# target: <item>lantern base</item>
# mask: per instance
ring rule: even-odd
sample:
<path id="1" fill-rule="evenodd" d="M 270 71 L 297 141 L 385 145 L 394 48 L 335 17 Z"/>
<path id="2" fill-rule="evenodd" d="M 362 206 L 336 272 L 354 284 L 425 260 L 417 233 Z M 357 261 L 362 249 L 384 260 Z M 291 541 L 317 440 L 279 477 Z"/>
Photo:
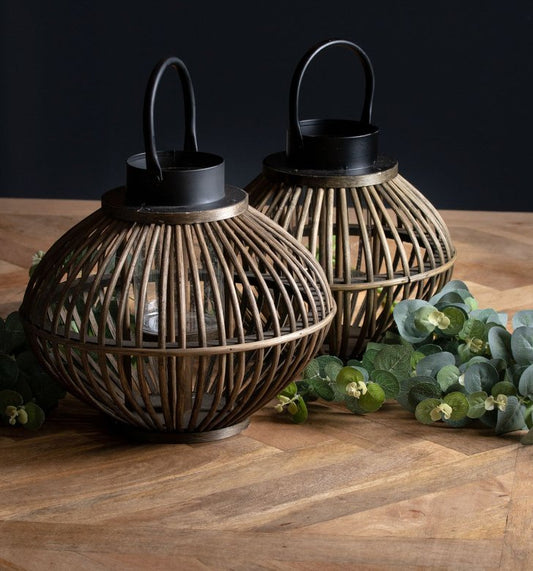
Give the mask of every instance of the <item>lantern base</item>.
<path id="1" fill-rule="evenodd" d="M 234 436 L 238 434 L 248 427 L 250 420 L 249 418 L 241 422 L 231 426 L 213 430 L 201 432 L 169 432 L 151 431 L 142 429 L 109 419 L 112 430 L 124 435 L 135 441 L 145 443 L 173 444 L 186 443 L 200 443 L 220 440 Z"/>

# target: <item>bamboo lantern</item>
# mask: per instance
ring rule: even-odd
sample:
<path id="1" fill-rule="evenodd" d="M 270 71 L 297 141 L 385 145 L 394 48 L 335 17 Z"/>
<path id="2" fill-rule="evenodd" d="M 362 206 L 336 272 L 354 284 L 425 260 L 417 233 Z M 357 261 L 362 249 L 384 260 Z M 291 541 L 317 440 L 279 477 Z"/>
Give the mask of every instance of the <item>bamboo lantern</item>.
<path id="1" fill-rule="evenodd" d="M 247 426 L 251 414 L 262 407 L 290 382 L 319 350 L 336 309 L 323 271 L 309 251 L 268 218 L 249 207 L 247 194 L 241 189 L 224 184 L 224 160 L 218 156 L 197 151 L 194 94 L 188 70 L 180 59 L 171 57 L 158 63 L 148 82 L 144 106 L 145 152 L 128 158 L 126 185 L 103 194 L 101 208 L 66 233 L 45 255 L 29 282 L 20 311 L 29 337 L 44 366 L 71 393 L 105 413 L 117 427 L 144 441 L 187 442 L 214 440 L 237 434 Z M 185 104 L 185 142 L 183 151 L 156 151 L 154 136 L 154 104 L 158 83 L 167 67 L 175 68 L 181 78 Z"/>
<path id="2" fill-rule="evenodd" d="M 335 39 L 317 44 L 304 55 L 293 75 L 289 98 L 289 120 L 286 151 L 270 155 L 264 159 L 262 173 L 246 186 L 251 204 L 286 229 L 311 251 L 324 269 L 337 306 L 337 313 L 322 350 L 346 359 L 360 356 L 368 342 L 379 340 L 392 323 L 392 308 L 397 301 L 411 297 L 427 299 L 450 280 L 456 255 L 448 230 L 439 213 L 417 189 L 398 173 L 398 161 L 378 154 L 378 128 L 370 123 L 374 88 L 374 74 L 370 60 L 362 49 L 350 41 Z M 334 46 L 348 48 L 356 53 L 364 68 L 366 88 L 361 120 L 333 119 L 299 119 L 299 102 L 302 79 L 311 61 L 324 50 Z"/>

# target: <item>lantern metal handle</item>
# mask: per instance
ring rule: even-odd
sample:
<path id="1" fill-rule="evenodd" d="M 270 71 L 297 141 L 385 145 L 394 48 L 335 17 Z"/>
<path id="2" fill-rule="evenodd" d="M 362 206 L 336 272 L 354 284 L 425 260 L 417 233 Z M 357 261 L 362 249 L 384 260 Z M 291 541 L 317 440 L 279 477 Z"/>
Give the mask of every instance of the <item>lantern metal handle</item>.
<path id="1" fill-rule="evenodd" d="M 343 46 L 352 50 L 357 54 L 363 66 L 365 77 L 365 98 L 360 122 L 366 124 L 370 124 L 374 91 L 374 74 L 372 65 L 370 60 L 366 53 L 357 45 L 350 41 L 342 39 L 330 39 L 317 44 L 310 49 L 301 59 L 294 72 L 291 84 L 289 98 L 289 127 L 288 131 L 289 143 L 289 147 L 295 150 L 303 148 L 303 139 L 299 116 L 299 106 L 300 90 L 303 77 L 311 61 L 321 52 L 327 48 L 334 46 Z"/>
<path id="2" fill-rule="evenodd" d="M 182 85 L 184 102 L 185 124 L 184 151 L 197 152 L 195 99 L 193 87 L 189 71 L 181 59 L 172 56 L 160 60 L 151 73 L 146 89 L 143 110 L 143 128 L 146 156 L 146 164 L 147 170 L 153 173 L 157 180 L 162 181 L 162 169 L 157 154 L 154 132 L 154 113 L 156 93 L 162 76 L 168 67 L 173 67 L 178 72 Z"/>

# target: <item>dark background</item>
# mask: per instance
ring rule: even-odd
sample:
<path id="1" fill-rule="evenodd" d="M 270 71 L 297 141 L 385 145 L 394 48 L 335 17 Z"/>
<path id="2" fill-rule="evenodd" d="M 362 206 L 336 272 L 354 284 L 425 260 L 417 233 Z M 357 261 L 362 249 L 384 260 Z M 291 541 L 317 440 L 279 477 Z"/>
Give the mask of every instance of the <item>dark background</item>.
<path id="1" fill-rule="evenodd" d="M 355 0 L 242 2 L 170 1 L 48 1 L 0 0 L 1 79 L 0 100 L 0 196 L 25 197 L 99 198 L 105 190 L 123 184 L 127 156 L 142 151 L 141 109 L 146 83 L 153 66 L 162 56 L 177 55 L 187 64 L 195 86 L 199 149 L 225 156 L 227 183 L 243 186 L 257 175 L 264 156 L 284 149 L 289 84 L 295 66 L 307 49 L 325 38 L 340 37 L 354 41 L 366 51 L 372 61 L 376 76 L 373 123 L 380 127 L 380 150 L 399 159 L 400 171 L 439 208 L 493 210 L 533 210 L 531 182 L 533 4 L 529 1 L 359 1 Z M 359 117 L 363 87 L 358 59 L 349 50 L 333 48 L 315 59 L 302 87 L 302 118 L 335 116 L 349 119 Z M 159 149 L 182 146 L 182 100 L 174 72 L 167 72 L 159 89 L 156 130 Z"/>

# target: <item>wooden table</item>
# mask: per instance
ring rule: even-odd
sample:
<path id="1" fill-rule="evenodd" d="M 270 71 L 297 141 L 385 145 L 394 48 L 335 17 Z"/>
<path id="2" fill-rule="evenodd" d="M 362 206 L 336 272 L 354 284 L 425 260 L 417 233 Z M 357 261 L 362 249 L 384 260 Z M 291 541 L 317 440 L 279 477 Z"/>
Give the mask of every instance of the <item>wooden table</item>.
<path id="1" fill-rule="evenodd" d="M 386 404 L 383 411 L 363 417 L 317 404 L 307 425 L 295 426 L 268 407 L 252 417 L 251 426 L 238 436 L 214 443 L 194 445 L 133 445 L 108 432 L 100 414 L 69 396 L 36 434 L 1 427 L 0 568 L 33 570 L 152 569 L 296 569 L 307 570 L 364 569 L 533 569 L 533 448 L 520 445 L 517 433 L 497 438 L 490 429 L 451 429 L 444 426 L 423 426 L 395 404 Z M 509 312 L 533 307 L 533 213 L 444 212 L 459 254 L 455 277 L 466 281 L 482 306 Z M 27 270 L 33 251 L 46 248 L 72 224 L 98 207 L 98 202 L 0 199 L 0 313 L 4 316 L 19 306 L 27 280 Z"/>

